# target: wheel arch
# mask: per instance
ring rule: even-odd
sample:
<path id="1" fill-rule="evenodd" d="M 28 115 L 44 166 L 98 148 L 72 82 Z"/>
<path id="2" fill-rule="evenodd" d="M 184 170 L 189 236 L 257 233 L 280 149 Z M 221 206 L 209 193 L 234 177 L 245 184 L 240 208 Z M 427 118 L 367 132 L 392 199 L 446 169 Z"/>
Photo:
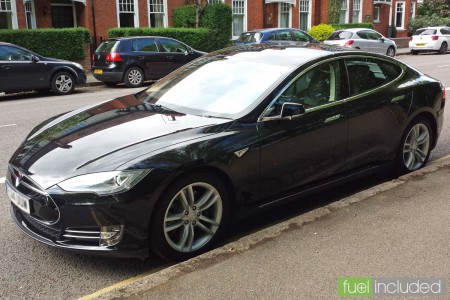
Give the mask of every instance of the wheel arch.
<path id="1" fill-rule="evenodd" d="M 78 76 L 76 72 L 72 69 L 69 67 L 61 66 L 59 67 L 54 69 L 50 77 L 50 79 L 49 84 L 51 85 L 53 79 L 56 74 L 60 72 L 66 72 L 73 76 L 73 77 L 77 84 L 78 82 Z"/>

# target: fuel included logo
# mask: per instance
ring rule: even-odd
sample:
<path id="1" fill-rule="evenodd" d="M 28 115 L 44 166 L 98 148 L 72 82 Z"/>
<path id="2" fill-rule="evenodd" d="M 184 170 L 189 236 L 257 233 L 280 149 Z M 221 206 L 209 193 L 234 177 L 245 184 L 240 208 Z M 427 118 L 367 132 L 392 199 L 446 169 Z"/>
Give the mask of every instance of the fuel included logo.
<path id="1" fill-rule="evenodd" d="M 344 297 L 348 297 L 397 296 L 443 296 L 447 294 L 446 283 L 446 279 L 442 278 L 383 278 L 361 277 L 342 277 L 338 279 L 338 296 Z"/>

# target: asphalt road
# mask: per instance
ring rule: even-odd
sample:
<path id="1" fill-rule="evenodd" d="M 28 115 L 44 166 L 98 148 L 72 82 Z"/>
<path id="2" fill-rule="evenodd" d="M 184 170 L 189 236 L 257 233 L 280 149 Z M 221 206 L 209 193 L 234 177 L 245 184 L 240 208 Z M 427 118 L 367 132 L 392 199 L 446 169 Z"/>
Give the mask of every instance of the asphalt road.
<path id="1" fill-rule="evenodd" d="M 51 248 L 35 241 L 24 235 L 11 221 L 9 209 L 10 205 L 6 195 L 1 191 L 0 196 L 0 236 L 2 240 L 0 248 L 0 299 L 71 299 L 90 294 L 98 290 L 142 273 L 151 273 L 165 267 L 169 264 L 156 258 L 144 262 L 134 259 L 119 259 L 85 256 Z M 139 90 L 122 88 L 97 87 L 79 89 L 75 94 L 67 96 L 44 96 L 33 94 L 10 96 L 0 96 L 0 178 L 6 174 L 7 161 L 29 131 L 35 126 L 47 118 L 79 107 Z M 411 56 L 398 56 L 401 61 L 405 62 L 430 75 L 441 80 L 446 86 L 450 88 L 450 55 L 427 55 Z M 278 222 L 295 214 L 313 208 L 300 206 L 293 212 L 291 208 L 278 210 L 276 214 L 261 215 L 250 221 L 242 224 L 230 231 L 230 240 L 250 231 Z M 439 144 L 432 154 L 431 160 L 450 154 L 450 130 L 444 129 Z M 323 202 L 312 204 L 320 206 L 324 202 L 334 201 L 353 191 L 351 189 L 338 195 L 324 194 Z M 361 189 L 372 183 L 362 182 L 354 189 Z M 450 118 L 447 107 L 445 126 Z"/>

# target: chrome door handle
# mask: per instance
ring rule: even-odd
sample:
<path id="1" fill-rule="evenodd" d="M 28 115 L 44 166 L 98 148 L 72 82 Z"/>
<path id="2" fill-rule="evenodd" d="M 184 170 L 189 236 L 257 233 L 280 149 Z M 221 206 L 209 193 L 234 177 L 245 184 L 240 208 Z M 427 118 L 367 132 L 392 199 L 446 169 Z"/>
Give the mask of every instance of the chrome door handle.
<path id="1" fill-rule="evenodd" d="M 401 96 L 397 96 L 391 99 L 391 102 L 394 103 L 398 102 L 404 99 L 405 99 L 405 95 L 399 95 Z"/>
<path id="2" fill-rule="evenodd" d="M 325 120 L 325 123 L 331 122 L 337 120 L 341 117 L 341 114 L 337 114 L 339 115 L 336 115 L 329 117 Z"/>
<path id="3" fill-rule="evenodd" d="M 4 65 L 6 66 L 1 66 L 2 69 L 8 70 L 12 67 L 9 65 Z"/>
<path id="4" fill-rule="evenodd" d="M 173 56 L 167 56 L 167 58 L 171 60 L 172 58 L 173 60 Z"/>

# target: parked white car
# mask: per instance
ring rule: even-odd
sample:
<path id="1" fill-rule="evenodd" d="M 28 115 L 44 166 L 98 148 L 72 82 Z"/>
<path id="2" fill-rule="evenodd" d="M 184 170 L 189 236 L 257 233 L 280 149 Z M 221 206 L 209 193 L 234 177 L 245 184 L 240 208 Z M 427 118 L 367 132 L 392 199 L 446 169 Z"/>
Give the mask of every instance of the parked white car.
<path id="1" fill-rule="evenodd" d="M 371 29 L 365 28 L 355 28 L 353 29 L 338 30 L 332 33 L 328 39 L 324 41 L 324 44 L 329 45 L 335 45 L 352 48 L 359 49 L 366 51 L 382 54 L 392 57 L 394 57 L 397 51 L 397 47 L 395 42 L 385 37 L 376 31 Z"/>
<path id="2" fill-rule="evenodd" d="M 417 29 L 416 31 L 410 39 L 409 44 L 409 49 L 413 55 L 417 55 L 421 51 L 436 51 L 440 54 L 445 54 L 448 50 L 448 46 L 450 43 L 450 27 L 428 27 Z"/>

